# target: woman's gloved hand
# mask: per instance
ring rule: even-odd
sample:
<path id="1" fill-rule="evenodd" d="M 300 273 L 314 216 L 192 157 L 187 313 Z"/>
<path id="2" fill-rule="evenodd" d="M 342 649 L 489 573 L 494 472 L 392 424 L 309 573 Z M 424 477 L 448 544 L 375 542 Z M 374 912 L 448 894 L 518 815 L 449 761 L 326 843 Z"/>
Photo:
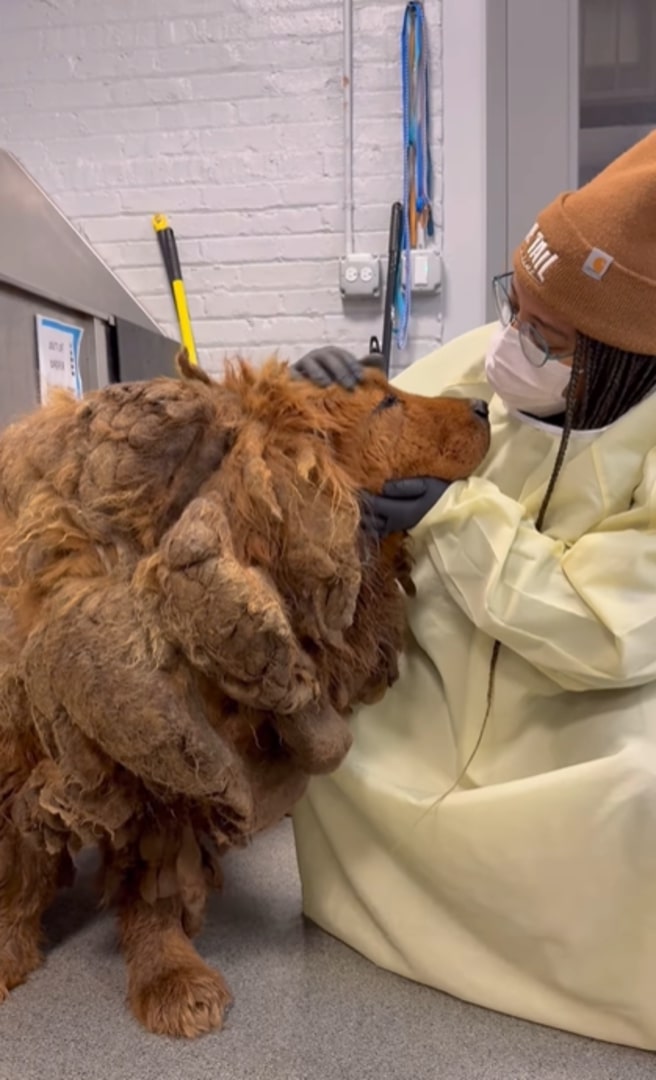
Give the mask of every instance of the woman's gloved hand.
<path id="1" fill-rule="evenodd" d="M 394 533 L 408 531 L 416 526 L 450 486 L 450 482 L 430 477 L 419 477 L 390 481 L 385 484 L 381 495 L 375 495 L 364 491 L 360 493 L 362 524 L 365 531 L 381 540 Z"/>
<path id="2" fill-rule="evenodd" d="M 337 385 L 351 391 L 362 379 L 364 368 L 370 366 L 383 367 L 383 357 L 373 353 L 359 361 L 353 354 L 337 346 L 323 346 L 310 351 L 290 368 L 293 378 L 305 378 L 318 386 L 326 388 L 332 385 Z"/>

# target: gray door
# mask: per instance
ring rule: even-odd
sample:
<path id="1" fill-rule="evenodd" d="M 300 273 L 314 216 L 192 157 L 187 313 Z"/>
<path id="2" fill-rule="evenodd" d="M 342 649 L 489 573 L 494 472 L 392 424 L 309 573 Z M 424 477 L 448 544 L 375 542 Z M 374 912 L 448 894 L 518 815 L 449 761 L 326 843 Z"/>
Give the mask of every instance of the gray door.
<path id="1" fill-rule="evenodd" d="M 531 226 L 537 213 L 562 191 L 584 184 L 619 154 L 656 126 L 656 0 L 449 0 L 443 4 L 444 184 L 444 341 L 494 317 L 490 283 L 491 276 L 508 268 L 513 250 Z"/>
<path id="2" fill-rule="evenodd" d="M 656 5 L 653 0 L 580 0 L 580 101 L 579 124 L 579 183 L 585 183 L 617 156 L 652 130 L 656 124 Z"/>
<path id="3" fill-rule="evenodd" d="M 508 248 L 510 253 L 532 222 L 534 214 L 561 191 L 585 184 L 616 157 L 656 127 L 656 0 L 521 0 L 508 0 Z"/>

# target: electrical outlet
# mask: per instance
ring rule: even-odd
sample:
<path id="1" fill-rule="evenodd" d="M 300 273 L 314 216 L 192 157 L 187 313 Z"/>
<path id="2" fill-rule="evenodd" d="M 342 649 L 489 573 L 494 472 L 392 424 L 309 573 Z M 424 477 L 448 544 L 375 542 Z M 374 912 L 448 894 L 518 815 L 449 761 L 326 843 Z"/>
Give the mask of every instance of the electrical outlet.
<path id="1" fill-rule="evenodd" d="M 381 289 L 381 265 L 379 256 L 358 253 L 348 255 L 340 259 L 340 287 L 342 295 L 346 297 L 379 297 Z"/>

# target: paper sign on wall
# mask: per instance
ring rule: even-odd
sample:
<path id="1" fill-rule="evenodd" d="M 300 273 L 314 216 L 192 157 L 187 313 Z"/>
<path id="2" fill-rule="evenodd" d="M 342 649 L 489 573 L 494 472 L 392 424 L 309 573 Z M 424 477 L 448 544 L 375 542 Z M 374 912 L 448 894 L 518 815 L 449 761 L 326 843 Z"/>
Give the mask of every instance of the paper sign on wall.
<path id="1" fill-rule="evenodd" d="M 83 394 L 79 363 L 80 345 L 83 333 L 82 329 L 49 317 L 37 315 L 37 348 L 38 358 L 40 399 L 42 403 L 46 403 L 50 389 L 57 387 L 72 391 L 78 399 Z"/>

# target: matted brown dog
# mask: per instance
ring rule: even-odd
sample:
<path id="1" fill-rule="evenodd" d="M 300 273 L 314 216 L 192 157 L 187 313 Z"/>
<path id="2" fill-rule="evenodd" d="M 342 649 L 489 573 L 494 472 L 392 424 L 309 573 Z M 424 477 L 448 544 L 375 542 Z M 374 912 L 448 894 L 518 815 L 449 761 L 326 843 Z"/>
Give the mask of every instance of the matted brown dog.
<path id="1" fill-rule="evenodd" d="M 488 424 L 468 400 L 422 398 L 393 390 L 379 372 L 370 371 L 358 391 L 324 390 L 291 378 L 286 365 L 273 361 L 257 372 L 240 363 L 216 382 L 180 357 L 181 378 L 112 386 L 77 401 L 63 395 L 8 429 L 0 439 L 0 1001 L 39 964 L 40 921 L 57 888 L 71 880 L 74 853 L 91 844 L 103 853 L 102 896 L 117 909 L 132 1011 L 150 1031 L 191 1037 L 221 1025 L 231 995 L 220 974 L 207 967 L 189 941 L 201 923 L 208 889 L 221 885 L 220 856 L 280 819 L 303 793 L 310 776 L 336 768 L 349 748 L 348 712 L 355 703 L 375 701 L 395 679 L 404 626 L 402 587 L 411 590 L 409 554 L 402 534 L 378 544 L 360 528 L 359 489 L 380 491 L 385 481 L 404 476 L 467 477 L 489 448 Z"/>

